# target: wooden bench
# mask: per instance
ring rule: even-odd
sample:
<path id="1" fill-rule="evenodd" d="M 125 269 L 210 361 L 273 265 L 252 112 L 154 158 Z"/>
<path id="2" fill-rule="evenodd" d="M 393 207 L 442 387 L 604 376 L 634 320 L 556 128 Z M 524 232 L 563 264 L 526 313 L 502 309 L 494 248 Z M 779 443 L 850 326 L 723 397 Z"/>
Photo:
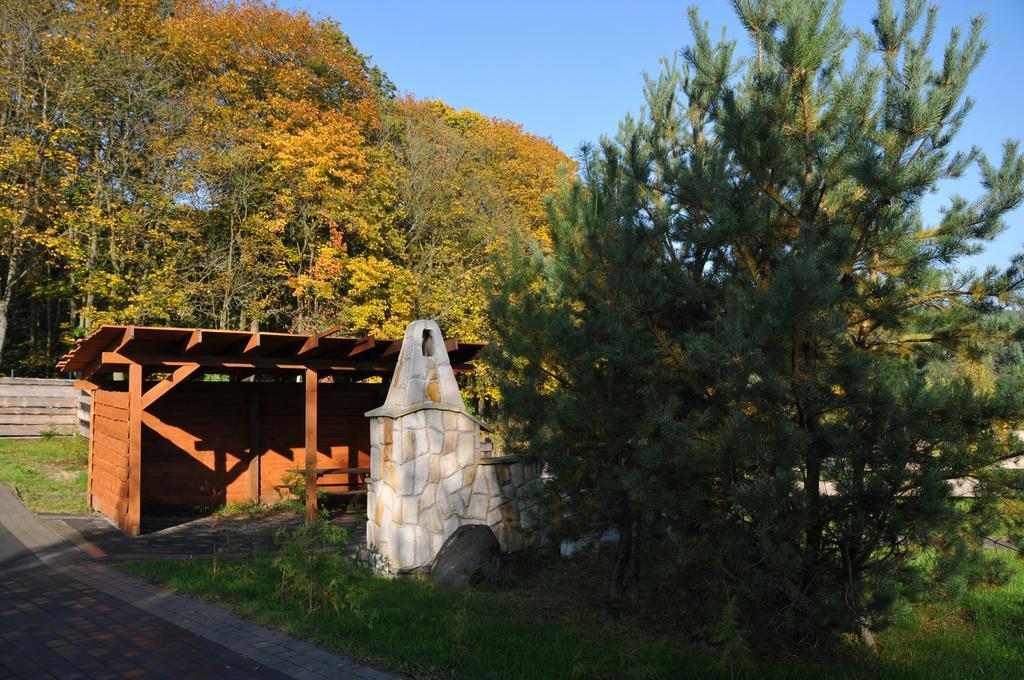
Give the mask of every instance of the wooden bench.
<path id="1" fill-rule="evenodd" d="M 346 474 L 358 476 L 359 480 L 355 482 L 343 482 L 327 483 L 317 482 L 317 488 L 363 486 L 363 488 L 353 488 L 343 491 L 328 491 L 330 495 L 347 496 L 365 496 L 367 492 L 365 479 L 370 473 L 370 467 L 349 467 L 347 468 L 324 468 L 313 470 L 314 475 L 318 478 L 329 475 L 337 475 Z M 304 475 L 306 471 L 302 469 L 291 469 L 287 471 Z M 275 485 L 279 489 L 288 488 L 288 485 Z"/>

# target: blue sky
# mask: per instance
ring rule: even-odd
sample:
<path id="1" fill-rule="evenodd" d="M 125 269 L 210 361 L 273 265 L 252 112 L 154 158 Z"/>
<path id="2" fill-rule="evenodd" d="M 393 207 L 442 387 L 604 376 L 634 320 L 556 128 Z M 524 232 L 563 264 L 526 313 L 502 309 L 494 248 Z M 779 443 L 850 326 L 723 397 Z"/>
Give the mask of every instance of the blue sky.
<path id="1" fill-rule="evenodd" d="M 385 71 L 401 91 L 421 97 L 439 98 L 454 106 L 520 122 L 529 131 L 551 140 L 572 155 L 580 143 L 614 131 L 627 111 L 638 111 L 642 103 L 642 73 L 657 71 L 660 56 L 669 56 L 691 42 L 685 11 L 690 2 L 670 0 L 593 1 L 565 0 L 495 2 L 440 0 L 429 2 L 406 0 L 279 0 L 283 6 L 337 19 L 359 49 Z M 991 46 L 968 91 L 978 101 L 958 140 L 965 149 L 975 143 L 995 161 L 1000 157 L 1003 139 L 1024 137 L 1024 0 L 940 0 L 935 50 L 937 58 L 952 26 L 965 26 L 974 13 L 987 16 L 986 38 Z M 1024 249 L 1024 207 L 1010 215 L 1008 231 L 968 264 L 974 266 L 1005 265 L 1013 254 Z M 728 0 L 707 0 L 696 3 L 715 37 L 724 26 L 728 36 L 741 38 L 740 49 L 747 49 Z M 925 201 L 925 217 L 934 216 L 951 191 L 971 198 L 980 192 L 974 172 L 955 183 L 947 183 Z M 851 0 L 843 8 L 847 24 L 869 28 L 876 4 L 868 0 Z"/>

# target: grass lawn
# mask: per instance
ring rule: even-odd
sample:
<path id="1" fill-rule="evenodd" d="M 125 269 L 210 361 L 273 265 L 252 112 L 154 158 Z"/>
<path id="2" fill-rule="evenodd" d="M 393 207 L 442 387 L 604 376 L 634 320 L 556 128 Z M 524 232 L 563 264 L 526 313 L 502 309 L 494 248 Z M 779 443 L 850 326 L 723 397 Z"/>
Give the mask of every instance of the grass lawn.
<path id="1" fill-rule="evenodd" d="M 57 436 L 37 439 L 13 440 L 0 439 L 0 482 L 17 491 L 26 505 L 35 511 L 88 512 L 87 496 L 88 439 L 76 436 L 68 437 Z"/>
<path id="2" fill-rule="evenodd" d="M 209 561 L 141 561 L 122 566 L 134 574 L 225 607 L 245 616 L 379 667 L 417 677 L 530 678 L 568 677 L 647 678 L 724 677 L 776 678 L 1020 678 L 1024 672 L 1024 564 L 1007 555 L 1015 577 L 1004 587 L 977 590 L 948 602 L 902 606 L 893 626 L 879 636 L 883 651 L 876 660 L 855 648 L 817 654 L 814 658 L 775 658 L 738 671 L 720 665 L 712 651 L 682 643 L 666 632 L 626 616 L 612 621 L 598 605 L 573 606 L 563 587 L 549 581 L 501 591 L 487 590 L 445 591 L 424 580 L 367 578 L 359 582 L 360 612 L 321 610 L 307 615 L 297 603 L 284 601 L 276 594 L 279 576 L 266 558 L 226 564 L 215 577 Z"/>

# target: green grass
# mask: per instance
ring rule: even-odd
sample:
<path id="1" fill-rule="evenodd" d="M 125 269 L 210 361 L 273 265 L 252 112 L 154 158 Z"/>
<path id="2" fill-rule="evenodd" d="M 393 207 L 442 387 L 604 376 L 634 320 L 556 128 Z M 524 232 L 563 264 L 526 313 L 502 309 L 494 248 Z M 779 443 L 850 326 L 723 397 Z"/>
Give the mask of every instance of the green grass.
<path id="1" fill-rule="evenodd" d="M 35 511 L 87 512 L 87 477 L 88 443 L 85 438 L 76 436 L 68 437 L 56 436 L 30 440 L 0 440 L 0 482 L 17 491 L 26 505 Z"/>
<path id="2" fill-rule="evenodd" d="M 366 577 L 357 584 L 359 612 L 322 610 L 306 615 L 298 603 L 282 600 L 277 594 L 278 574 L 266 558 L 223 564 L 215 576 L 210 561 L 141 561 L 122 566 L 128 571 L 230 609 L 244 616 L 377 666 L 417 677 L 527 678 L 566 677 L 646 678 L 731 677 L 732 671 L 718 663 L 714 651 L 680 642 L 672 633 L 630 617 L 609 618 L 602 608 L 550 579 L 507 590 L 445 591 L 424 580 Z M 950 678 L 1014 678 L 1024 673 L 1024 565 L 1007 556 L 1014 578 L 1002 587 L 975 590 L 950 601 L 901 607 L 893 626 L 880 635 L 881 654 L 875 659 L 856 646 L 810 657 L 764 660 L 735 674 L 751 678 L 920 678 L 930 680 Z"/>

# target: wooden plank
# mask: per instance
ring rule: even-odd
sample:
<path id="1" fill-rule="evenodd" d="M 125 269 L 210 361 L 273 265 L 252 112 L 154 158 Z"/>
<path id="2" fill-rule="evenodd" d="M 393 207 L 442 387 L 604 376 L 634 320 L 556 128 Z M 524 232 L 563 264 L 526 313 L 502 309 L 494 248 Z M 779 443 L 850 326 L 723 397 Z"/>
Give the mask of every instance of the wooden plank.
<path id="1" fill-rule="evenodd" d="M 77 421 L 77 412 L 63 413 L 59 412 L 41 413 L 10 413 L 0 410 L 0 428 L 10 425 L 35 425 L 40 430 L 45 430 L 47 425 L 74 425 Z"/>
<path id="2" fill-rule="evenodd" d="M 99 454 L 101 446 L 103 451 L 114 453 L 127 457 L 127 441 L 122 441 L 111 437 L 107 434 L 99 430 L 94 430 L 93 436 L 96 442 L 97 447 L 96 452 Z"/>
<path id="3" fill-rule="evenodd" d="M 124 442 L 128 442 L 130 438 L 130 424 L 126 421 L 118 421 L 106 418 L 103 414 L 98 412 L 96 418 L 94 431 L 105 436 Z"/>
<path id="4" fill-rule="evenodd" d="M 93 412 L 109 420 L 121 422 L 127 422 L 128 418 L 128 410 L 109 404 L 100 402 L 93 405 Z"/>
<path id="5" fill-rule="evenodd" d="M 127 409 L 129 396 L 127 391 L 99 390 L 94 393 L 94 401 L 125 409 Z"/>
<path id="6" fill-rule="evenodd" d="M 69 401 L 64 397 L 50 397 L 31 395 L 17 395 L 13 396 L 0 396 L 0 408 L 19 407 L 62 408 L 69 408 Z"/>
<path id="7" fill-rule="evenodd" d="M 128 471 L 126 466 L 119 466 L 105 459 L 101 456 L 97 456 L 94 462 L 93 474 L 99 479 L 102 474 L 120 482 L 127 482 Z"/>
<path id="8" fill-rule="evenodd" d="M 0 438 L 33 438 L 40 437 L 43 433 L 52 431 L 64 435 L 69 435 L 74 434 L 75 424 L 55 424 L 52 426 L 42 426 L 38 424 L 7 424 L 0 426 Z"/>
<path id="9" fill-rule="evenodd" d="M 143 396 L 142 401 L 142 409 L 148 408 L 155 402 L 185 380 L 199 368 L 199 364 L 187 364 L 179 367 L 167 378 L 148 389 Z"/>
<path id="10" fill-rule="evenodd" d="M 72 415 L 77 416 L 77 409 L 72 409 L 64 407 L 42 407 L 30 405 L 22 406 L 0 406 L 0 415 L 36 415 L 61 416 Z"/>
<path id="11" fill-rule="evenodd" d="M 74 385 L 75 379 L 49 378 L 38 378 L 0 377 L 0 385 L 40 385 L 61 386 Z"/>
<path id="12" fill-rule="evenodd" d="M 64 385 L 59 386 L 45 385 L 9 385 L 0 385 L 0 397 L 34 397 L 39 398 L 44 397 L 70 399 L 77 397 L 77 391 L 72 384 L 71 386 Z"/>
<path id="13" fill-rule="evenodd" d="M 249 394 L 248 401 L 249 410 L 248 419 L 249 455 L 250 455 L 248 472 L 249 480 L 249 500 L 261 500 L 260 484 L 261 470 L 261 453 L 259 433 L 260 426 L 259 411 L 259 393 L 253 389 Z"/>
<path id="14" fill-rule="evenodd" d="M 143 377 L 141 364 L 131 364 L 129 368 L 129 424 L 128 501 L 125 533 L 136 535 L 140 534 L 141 514 L 141 463 L 143 396 L 142 387 Z"/>
<path id="15" fill-rule="evenodd" d="M 318 381 L 319 377 L 316 370 L 309 369 L 305 371 L 305 472 L 306 522 L 310 523 L 314 521 L 317 512 L 316 483 L 316 478 L 313 471 L 316 467 L 317 437 Z"/>

